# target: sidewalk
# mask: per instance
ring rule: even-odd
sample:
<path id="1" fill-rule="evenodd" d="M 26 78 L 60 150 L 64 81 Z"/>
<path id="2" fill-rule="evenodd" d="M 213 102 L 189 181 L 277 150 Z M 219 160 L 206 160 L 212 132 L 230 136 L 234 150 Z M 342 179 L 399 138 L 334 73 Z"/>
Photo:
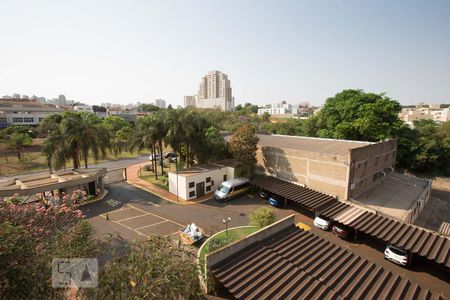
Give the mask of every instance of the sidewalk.
<path id="1" fill-rule="evenodd" d="M 171 202 L 175 204 L 185 205 L 189 205 L 206 201 L 211 199 L 214 193 L 209 193 L 204 196 L 197 198 L 193 200 L 184 200 L 180 198 L 177 202 L 177 196 L 173 194 L 138 177 L 139 168 L 144 166 L 151 163 L 149 162 L 145 163 L 132 165 L 126 168 L 127 176 L 127 182 L 139 188 L 156 195 L 165 200 Z"/>

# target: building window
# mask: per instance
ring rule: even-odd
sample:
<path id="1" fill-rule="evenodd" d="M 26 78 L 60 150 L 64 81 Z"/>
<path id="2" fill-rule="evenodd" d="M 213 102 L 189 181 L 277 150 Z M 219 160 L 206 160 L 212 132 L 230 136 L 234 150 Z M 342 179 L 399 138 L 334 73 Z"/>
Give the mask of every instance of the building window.
<path id="1" fill-rule="evenodd" d="M 384 160 L 387 161 L 388 159 L 388 153 L 387 155 L 386 153 L 385 158 Z"/>
<path id="2" fill-rule="evenodd" d="M 189 191 L 189 198 L 195 197 L 195 191 L 191 191 L 190 193 Z"/>
<path id="3" fill-rule="evenodd" d="M 23 122 L 23 118 L 21 117 L 13 117 L 13 122 L 17 123 L 22 122 Z"/>
<path id="4" fill-rule="evenodd" d="M 211 177 L 207 177 L 206 179 L 206 183 L 212 182 L 211 181 Z"/>
<path id="5" fill-rule="evenodd" d="M 223 181 L 226 181 L 227 179 L 227 175 L 225 173 L 223 176 Z"/>
<path id="6" fill-rule="evenodd" d="M 189 188 L 194 188 L 195 184 L 194 182 L 190 182 L 189 184 Z"/>
<path id="7" fill-rule="evenodd" d="M 211 186 L 206 186 L 206 190 L 207 192 L 211 191 Z"/>
<path id="8" fill-rule="evenodd" d="M 34 119 L 31 117 L 25 117 L 24 120 L 25 123 L 30 123 L 34 122 Z"/>
<path id="9" fill-rule="evenodd" d="M 0 118 L 0 123 L 7 123 L 7 118 Z"/>
<path id="10" fill-rule="evenodd" d="M 377 157 L 375 161 L 375 164 L 373 165 L 377 166 L 379 161 L 379 157 Z"/>

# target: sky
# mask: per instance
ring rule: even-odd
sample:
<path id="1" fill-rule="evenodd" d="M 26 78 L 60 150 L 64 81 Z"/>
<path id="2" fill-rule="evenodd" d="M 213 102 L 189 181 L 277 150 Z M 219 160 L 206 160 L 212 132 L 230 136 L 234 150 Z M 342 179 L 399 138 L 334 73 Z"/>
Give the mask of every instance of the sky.
<path id="1" fill-rule="evenodd" d="M 228 0 L 190 1 L 150 0 L 96 1 L 72 0 L 42 1 L 0 0 L 0 96 L 15 93 L 53 98 L 65 93 L 66 98 L 92 104 L 149 102 L 161 98 L 175 106 L 183 104 L 183 96 L 196 94 L 202 77 L 210 70 L 220 70 L 229 76 L 236 104 L 250 102 L 261 105 L 285 100 L 293 104 L 305 101 L 318 105 L 342 90 L 352 88 L 378 93 L 385 93 L 402 104 L 431 103 L 450 103 L 450 0 L 418 1 L 341 1 Z"/>

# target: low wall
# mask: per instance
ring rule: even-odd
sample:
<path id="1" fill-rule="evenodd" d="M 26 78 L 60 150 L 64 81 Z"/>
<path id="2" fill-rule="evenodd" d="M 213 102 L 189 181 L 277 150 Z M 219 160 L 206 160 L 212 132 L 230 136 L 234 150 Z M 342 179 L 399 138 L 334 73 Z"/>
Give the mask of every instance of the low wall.
<path id="1" fill-rule="evenodd" d="M 295 224 L 295 215 L 291 215 L 255 232 L 240 240 L 232 243 L 222 248 L 207 254 L 205 257 L 206 265 L 205 271 L 206 270 L 211 267 L 236 253 L 250 245 L 258 241 L 261 241 Z"/>

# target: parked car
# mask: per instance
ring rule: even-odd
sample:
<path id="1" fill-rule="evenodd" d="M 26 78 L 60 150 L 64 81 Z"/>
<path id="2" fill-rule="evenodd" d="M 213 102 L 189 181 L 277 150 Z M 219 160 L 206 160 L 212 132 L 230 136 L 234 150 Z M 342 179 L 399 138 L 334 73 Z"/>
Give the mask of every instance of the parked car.
<path id="1" fill-rule="evenodd" d="M 356 230 L 350 227 L 344 225 L 338 224 L 336 224 L 332 226 L 332 229 L 333 233 L 340 237 L 340 238 L 348 240 L 355 239 L 356 237 Z"/>
<path id="2" fill-rule="evenodd" d="M 263 191 L 262 189 L 259 193 L 260 198 L 265 199 L 266 199 L 268 195 L 267 192 Z"/>
<path id="3" fill-rule="evenodd" d="M 275 207 L 281 207 L 283 205 L 283 201 L 279 199 L 278 199 L 272 195 L 271 195 L 267 197 L 268 201 L 269 204 Z"/>
<path id="4" fill-rule="evenodd" d="M 229 180 L 222 182 L 222 183 L 215 192 L 214 195 L 215 200 L 225 202 L 227 202 L 229 199 L 237 197 L 249 191 L 250 187 L 249 179 L 245 178 L 237 178 Z"/>
<path id="5" fill-rule="evenodd" d="M 166 159 L 174 160 L 174 159 L 179 156 L 174 152 L 166 152 L 165 154 L 164 152 L 163 158 Z"/>
<path id="6" fill-rule="evenodd" d="M 152 154 L 149 156 L 149 160 L 156 160 L 154 159 L 158 160 L 162 157 L 161 156 L 160 154 Z"/>
<path id="7" fill-rule="evenodd" d="M 392 243 L 388 243 L 385 249 L 384 254 L 385 259 L 387 259 L 396 264 L 403 266 L 408 266 L 411 262 L 411 254 L 409 251 L 391 244 Z"/>
<path id="8" fill-rule="evenodd" d="M 328 231 L 331 227 L 332 221 L 331 219 L 319 214 L 319 215 L 316 216 L 314 220 L 314 226 L 326 231 Z"/>

